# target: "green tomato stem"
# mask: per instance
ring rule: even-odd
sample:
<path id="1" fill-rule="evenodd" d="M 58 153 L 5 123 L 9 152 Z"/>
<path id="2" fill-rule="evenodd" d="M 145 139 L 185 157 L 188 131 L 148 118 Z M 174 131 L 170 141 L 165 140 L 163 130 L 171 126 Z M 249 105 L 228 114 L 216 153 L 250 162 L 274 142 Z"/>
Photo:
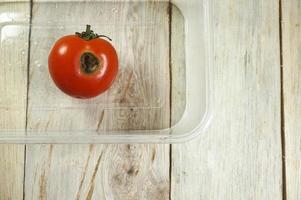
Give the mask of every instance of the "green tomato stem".
<path id="1" fill-rule="evenodd" d="M 110 41 L 112 41 L 112 39 L 107 36 L 103 35 L 99 35 L 92 30 L 91 29 L 91 25 L 86 25 L 86 31 L 81 32 L 83 33 L 76 32 L 75 34 L 81 38 L 87 41 L 89 41 L 93 39 L 99 38 L 101 37 L 106 38 Z"/>

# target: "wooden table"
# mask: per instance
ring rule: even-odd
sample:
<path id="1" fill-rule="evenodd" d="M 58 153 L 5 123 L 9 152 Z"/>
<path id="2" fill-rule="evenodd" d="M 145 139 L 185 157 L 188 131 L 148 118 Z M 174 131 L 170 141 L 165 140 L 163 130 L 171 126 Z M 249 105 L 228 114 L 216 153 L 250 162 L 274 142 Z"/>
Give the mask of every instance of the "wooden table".
<path id="1" fill-rule="evenodd" d="M 301 0 L 271 0 L 267 1 L 251 0 L 212 0 L 211 16 L 213 25 L 214 51 L 213 81 L 215 114 L 211 127 L 207 133 L 192 141 L 184 144 L 166 145 L 6 145 L 0 145 L 0 199 L 60 199 L 64 200 L 75 199 L 136 199 L 211 200 L 215 199 L 228 200 L 254 199 L 259 200 L 278 200 L 282 199 L 293 200 L 301 199 L 301 59 Z M 26 99 L 26 81 L 39 80 L 39 76 L 27 71 L 13 70 L 5 76 L 21 76 L 11 81 L 10 87 L 19 88 L 21 96 L 25 97 L 24 101 L 9 96 L 7 101 L 27 104 Z M 0 13 L 6 10 L 23 10 L 33 23 L 40 15 L 59 17 L 45 10 L 41 11 L 33 5 L 32 10 L 29 1 L 22 4 L 0 3 Z M 22 114 L 18 113 L 19 118 L 15 123 L 21 127 L 25 124 L 33 126 L 24 109 Z M 8 127 L 12 123 L 7 115 L 0 114 L 0 121 Z M 17 48 L 28 44 L 28 33 L 25 33 L 21 42 L 14 44 Z M 0 57 L 15 55 L 14 52 L 1 52 Z M 173 116 L 158 115 L 165 118 L 167 126 Z M 162 24 L 167 27 L 164 20 L 169 18 L 170 12 L 165 13 Z M 137 119 L 143 120 L 144 115 L 139 115 Z M 24 65 L 26 70 L 26 60 L 20 60 Z M 32 47 L 31 52 L 37 51 Z M 1 62 L 1 66 L 8 64 Z M 33 31 L 31 37 L 35 36 Z"/>

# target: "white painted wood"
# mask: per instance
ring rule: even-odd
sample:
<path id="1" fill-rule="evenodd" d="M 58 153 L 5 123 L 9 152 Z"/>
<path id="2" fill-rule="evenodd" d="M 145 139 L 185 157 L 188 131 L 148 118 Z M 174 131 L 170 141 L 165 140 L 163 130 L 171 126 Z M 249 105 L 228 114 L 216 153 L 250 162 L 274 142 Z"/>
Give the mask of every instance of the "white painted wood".
<path id="1" fill-rule="evenodd" d="M 27 83 L 27 61 L 28 39 L 29 3 L 0 3 L 0 10 L 1 16 L 0 23 L 1 35 L 0 58 L 0 95 L 1 93 L 0 102 L 0 126 L 2 130 L 24 130 L 26 115 Z M 22 132 L 16 132 L 16 134 L 24 134 L 24 131 Z M 16 23 L 12 22 L 16 21 Z"/>
<path id="2" fill-rule="evenodd" d="M 0 199 L 8 199 L 21 200 L 23 197 L 23 191 L 24 159 L 24 145 L 9 145 L 1 144 L 0 147 Z"/>
<path id="3" fill-rule="evenodd" d="M 171 125 L 175 125 L 181 118 L 185 109 L 186 103 L 186 86 L 185 82 L 186 76 L 185 78 L 186 73 L 185 58 L 185 21 L 184 17 L 181 12 L 176 6 L 172 5 L 171 10 L 171 75 L 172 86 L 171 95 Z"/>
<path id="4" fill-rule="evenodd" d="M 301 23 L 301 5 L 299 0 L 292 0 L 290 1 L 282 1 L 282 6 L 283 20 L 282 24 L 283 38 L 282 42 L 283 44 L 283 77 L 284 99 L 285 142 L 285 150 L 286 158 L 285 156 L 286 170 L 286 178 L 287 198 L 288 200 L 301 199 L 301 160 L 300 162 L 301 154 L 301 133 L 300 135 L 301 126 L 300 122 L 301 116 L 301 53 L 300 49 L 301 47 Z"/>
<path id="5" fill-rule="evenodd" d="M 114 2 L 98 4 L 90 3 L 82 4 L 72 3 L 48 4 L 35 2 L 33 6 L 33 25 L 31 39 L 30 75 L 28 129 L 33 130 L 49 130 L 125 130 L 130 129 L 161 128 L 168 127 L 170 122 L 169 87 L 169 21 L 168 4 L 135 2 L 127 3 Z M 169 145 L 66 145 L 28 145 L 26 155 L 26 172 L 25 199 L 151 199 L 169 199 Z M 64 26 L 68 20 L 76 24 L 81 21 L 83 29 L 86 23 L 91 23 L 91 19 L 99 20 L 98 23 L 103 22 L 103 26 L 96 26 L 95 31 L 111 36 L 120 57 L 121 72 L 118 79 L 109 92 L 94 100 L 87 101 L 77 100 L 68 97 L 56 89 L 49 77 L 47 69 L 47 56 L 52 43 L 62 35 L 69 34 L 72 29 Z M 121 107 L 125 107 L 133 101 L 135 105 L 147 101 L 154 103 L 159 94 L 164 106 L 152 111 L 135 109 L 111 110 L 103 110 L 104 105 L 109 102 Z M 39 24 L 46 21 L 48 27 L 55 26 L 62 29 L 39 29 Z M 156 89 L 159 85 L 167 88 L 161 88 L 162 93 L 156 93 Z M 154 24 L 144 28 L 141 28 L 145 22 Z M 155 84 L 150 85 L 148 79 L 152 80 Z M 108 26 L 108 22 L 117 26 Z"/>
<path id="6" fill-rule="evenodd" d="M 29 3 L 11 3 L 0 2 L 0 32 L 1 36 L 0 47 L 0 113 L 0 128 L 5 135 L 5 130 L 8 130 L 6 134 L 24 134 L 26 115 L 27 72 L 28 29 L 29 15 Z M 18 200 L 23 198 L 24 145 L 10 145 L 0 144 L 0 199 L 14 199 Z M 15 23 L 14 22 L 22 23 L 22 25 Z"/>
<path id="7" fill-rule="evenodd" d="M 280 76 L 279 21 L 279 9 L 277 0 L 267 1 L 241 1 L 227 0 L 223 1 L 213 0 L 211 4 L 214 45 L 213 68 L 214 77 L 213 82 L 215 87 L 213 104 L 215 113 L 213 122 L 209 131 L 197 139 L 188 143 L 172 146 L 172 172 L 171 179 L 172 187 L 171 196 L 173 200 L 181 200 L 185 199 L 194 200 L 220 200 L 263 199 L 278 200 L 282 199 L 282 172 L 281 149 L 280 112 Z"/>
<path id="8" fill-rule="evenodd" d="M 168 183 L 168 172 L 169 166 L 167 161 L 169 158 L 169 153 L 168 148 L 164 145 L 68 145 L 63 147 L 60 145 L 36 145 L 30 147 L 27 156 L 31 155 L 26 164 L 26 198 L 31 199 L 138 199 L 168 199 L 169 184 Z"/>

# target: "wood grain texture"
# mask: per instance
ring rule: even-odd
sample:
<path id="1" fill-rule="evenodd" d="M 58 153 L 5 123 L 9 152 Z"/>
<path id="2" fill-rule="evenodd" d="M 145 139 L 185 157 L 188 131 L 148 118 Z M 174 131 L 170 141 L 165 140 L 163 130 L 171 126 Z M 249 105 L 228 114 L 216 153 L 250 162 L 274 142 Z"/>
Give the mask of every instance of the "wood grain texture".
<path id="1" fill-rule="evenodd" d="M 29 148 L 28 155 L 31 154 L 30 159 L 31 163 L 27 158 L 26 173 L 26 199 L 126 199 L 168 199 L 169 189 L 168 174 L 169 164 L 168 166 L 169 153 L 168 148 L 164 145 L 68 145 L 63 147 L 59 145 L 37 145 L 34 147 Z"/>
<path id="2" fill-rule="evenodd" d="M 213 83 L 215 87 L 214 96 L 215 116 L 211 126 L 210 131 L 197 140 L 192 141 L 186 144 L 172 146 L 172 199 L 207 200 L 221 199 L 225 200 L 242 199 L 263 199 L 278 200 L 282 199 L 281 141 L 280 120 L 280 70 L 279 27 L 279 9 L 277 0 L 267 1 L 242 1 L 226 0 L 222 2 L 213 0 L 211 10 L 211 15 L 213 27 L 214 51 L 213 71 L 214 75 Z"/>
<path id="3" fill-rule="evenodd" d="M 148 128 L 155 129 L 168 127 L 170 122 L 169 87 L 169 20 L 168 3 L 140 2 L 123 3 L 115 2 L 98 4 L 94 3 L 61 3 L 55 4 L 34 2 L 33 9 L 31 44 L 29 102 L 28 129 L 37 131 L 96 130 L 102 131 L 113 130 L 144 129 Z M 25 199 L 31 199 L 154 199 L 169 199 L 169 145 L 28 145 L 26 155 L 26 170 Z M 113 38 L 113 43 L 120 56 L 120 73 L 115 83 L 110 91 L 96 99 L 88 101 L 76 100 L 68 97 L 57 90 L 48 76 L 47 67 L 47 55 L 53 42 L 62 35 L 69 34 L 72 29 L 64 24 L 68 22 L 71 15 L 69 23 L 78 25 L 78 21 L 82 21 L 82 27 L 96 17 L 101 20 L 96 22 L 96 32 L 108 35 Z M 162 100 L 163 106 L 151 111 L 141 107 L 141 105 L 156 105 L 158 97 Z M 38 25 L 45 21 L 48 27 L 57 27 L 57 29 L 41 29 Z M 167 87 L 158 90 L 159 85 Z M 106 107 L 122 109 L 103 109 Z M 133 108 L 127 108 L 130 104 Z M 52 19 L 57 16 L 57 20 Z"/>
<path id="4" fill-rule="evenodd" d="M 0 58 L 0 95 L 0 128 L 3 134 L 15 134 L 17 135 L 26 133 L 24 132 L 26 117 L 26 105 L 27 83 L 27 61 L 29 10 L 29 3 L 8 3 L 0 2 L 0 31 L 1 35 Z M 24 160 L 24 145 L 10 145 L 0 144 L 0 199 L 14 199 L 18 200 L 23 198 L 23 182 Z"/>
<path id="5" fill-rule="evenodd" d="M 0 199 L 7 200 L 21 200 L 23 197 L 23 189 L 24 155 L 24 145 L 9 145 L 1 144 L 0 147 Z"/>
<path id="6" fill-rule="evenodd" d="M 282 9 L 283 19 L 282 24 L 283 38 L 282 42 L 283 46 L 283 72 L 284 106 L 285 136 L 285 150 L 286 155 L 285 159 L 286 167 L 286 176 L 287 198 L 288 200 L 301 199 L 301 160 L 300 162 L 301 154 L 301 133 L 300 135 L 301 125 L 300 121 L 301 117 L 301 45 L 301 2 L 298 0 L 292 0 L 288 1 L 282 1 Z"/>
<path id="7" fill-rule="evenodd" d="M 170 58 L 171 60 L 171 90 L 171 126 L 175 125 L 181 118 L 185 109 L 186 101 L 186 76 L 185 53 L 185 21 L 184 17 L 181 12 L 176 6 L 172 5 L 171 8 L 171 40 Z"/>

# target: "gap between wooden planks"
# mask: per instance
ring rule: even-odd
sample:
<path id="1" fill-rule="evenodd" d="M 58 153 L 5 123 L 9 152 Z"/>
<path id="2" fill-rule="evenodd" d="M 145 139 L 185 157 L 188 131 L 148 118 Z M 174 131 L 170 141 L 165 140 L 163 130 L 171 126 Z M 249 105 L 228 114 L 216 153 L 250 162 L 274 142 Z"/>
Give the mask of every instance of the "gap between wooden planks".
<path id="1" fill-rule="evenodd" d="M 282 25 L 283 69 L 282 67 L 283 75 L 283 115 L 284 146 L 285 147 L 284 152 L 286 183 L 286 188 L 284 188 L 286 193 L 286 199 L 289 200 L 301 199 L 301 136 L 300 132 L 301 128 L 301 77 L 301 36 L 301 2 L 298 0 L 293 0 L 287 1 L 281 0 L 282 4 Z"/>

